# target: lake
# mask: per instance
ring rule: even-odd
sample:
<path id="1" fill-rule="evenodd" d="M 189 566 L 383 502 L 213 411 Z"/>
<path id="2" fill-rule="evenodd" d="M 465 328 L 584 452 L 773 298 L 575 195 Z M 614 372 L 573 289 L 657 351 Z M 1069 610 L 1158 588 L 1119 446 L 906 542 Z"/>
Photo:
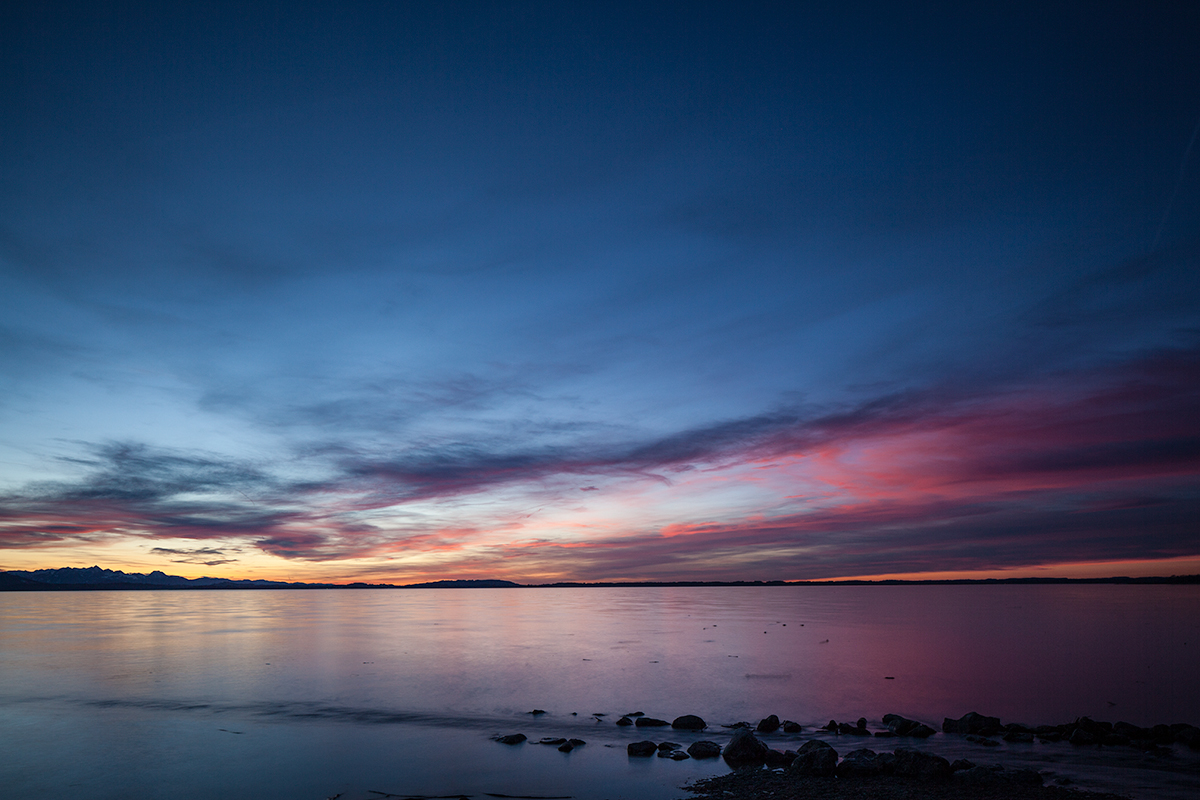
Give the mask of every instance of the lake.
<path id="1" fill-rule="evenodd" d="M 875 729 L 884 713 L 898 713 L 940 727 L 941 719 L 975 711 L 1033 725 L 1067 722 L 1081 716 L 1139 724 L 1200 722 L 1200 587 L 1137 585 L 963 585 L 957 586 L 886 586 L 13 592 L 0 594 L 0 782 L 9 798 L 224 798 L 349 800 L 393 794 L 568 795 L 585 800 L 680 797 L 686 780 L 726 771 L 723 762 L 627 758 L 625 744 L 639 740 L 727 740 L 726 724 L 775 714 L 804 724 L 805 733 L 767 739 L 776 749 L 794 748 L 825 721 L 867 718 Z M 1071 778 L 1078 786 L 1123 790 L 1137 797 L 1195 797 L 1200 790 L 1197 755 L 1178 747 L 1172 760 L 1149 764 L 1139 752 L 1050 744 L 1002 745 L 999 755 L 940 734 L 919 745 L 952 757 L 1016 761 Z M 703 734 L 617 727 L 615 719 L 634 710 L 669 720 L 686 713 L 701 715 L 711 727 Z M 566 755 L 547 745 L 498 745 L 492 735 L 514 733 L 584 738 L 587 744 Z M 895 748 L 895 740 L 867 740 L 876 750 Z M 862 745 L 829 738 L 842 753 Z"/>

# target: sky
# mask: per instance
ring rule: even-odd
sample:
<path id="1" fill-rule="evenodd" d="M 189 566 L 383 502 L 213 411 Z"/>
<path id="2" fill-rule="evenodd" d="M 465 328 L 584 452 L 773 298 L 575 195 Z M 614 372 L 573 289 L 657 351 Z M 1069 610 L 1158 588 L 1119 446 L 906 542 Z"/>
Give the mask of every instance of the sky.
<path id="1" fill-rule="evenodd" d="M 1200 5 L 1181 3 L 231 3 L 175 4 L 15 2 L 0 13 L 0 570 L 91 566 L 182 575 L 334 582 L 501 578 L 519 581 L 800 580 L 871 576 L 950 577 L 1161 575 L 1200 573 Z"/>

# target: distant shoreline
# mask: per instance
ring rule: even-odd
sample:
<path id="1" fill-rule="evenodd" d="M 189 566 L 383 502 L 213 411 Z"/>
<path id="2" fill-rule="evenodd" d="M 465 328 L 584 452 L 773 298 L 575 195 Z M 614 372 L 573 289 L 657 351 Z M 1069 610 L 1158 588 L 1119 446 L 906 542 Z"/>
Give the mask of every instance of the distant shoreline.
<path id="1" fill-rule="evenodd" d="M 405 585 L 361 583 L 337 584 L 203 578 L 189 579 L 156 572 L 148 574 L 130 573 L 93 567 L 0 572 L 0 591 L 181 590 L 262 589 L 292 589 L 296 590 L 341 589 L 583 588 L 785 587 L 812 586 L 1043 585 L 1079 585 L 1102 584 L 1125 585 L 1200 585 L 1200 575 L 1088 578 L 1012 578 L 917 580 L 866 580 L 860 579 L 800 581 L 638 581 L 616 582 L 560 582 L 537 584 L 524 584 L 503 580 L 449 580 Z"/>

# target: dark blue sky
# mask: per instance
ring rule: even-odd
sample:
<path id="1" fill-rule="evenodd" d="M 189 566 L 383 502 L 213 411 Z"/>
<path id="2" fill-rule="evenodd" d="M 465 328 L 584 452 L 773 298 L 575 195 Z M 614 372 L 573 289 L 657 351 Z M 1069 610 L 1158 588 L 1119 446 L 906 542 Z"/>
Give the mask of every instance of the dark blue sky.
<path id="1" fill-rule="evenodd" d="M 1184 158 L 1200 117 L 1200 9 L 1183 3 L 895 4 L 206 4 L 189 9 L 129 4 L 10 3 L 0 14 L 0 151 L 0 568 L 77 565 L 340 580 L 493 575 L 516 578 L 800 578 L 911 573 L 1180 572 L 1200 568 L 1200 151 Z"/>

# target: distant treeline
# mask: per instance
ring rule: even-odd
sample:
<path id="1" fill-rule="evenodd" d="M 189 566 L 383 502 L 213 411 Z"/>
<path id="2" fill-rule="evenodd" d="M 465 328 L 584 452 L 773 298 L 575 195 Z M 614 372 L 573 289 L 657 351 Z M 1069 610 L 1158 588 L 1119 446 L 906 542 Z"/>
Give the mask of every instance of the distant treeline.
<path id="1" fill-rule="evenodd" d="M 343 584 L 286 582 L 262 580 L 239 580 L 220 578 L 185 578 L 156 571 L 148 574 L 93 568 L 66 568 L 0 572 L 0 591 L 155 590 L 174 589 L 420 589 L 459 588 L 579 588 L 602 587 L 709 587 L 959 585 L 1120 584 L 1200 584 L 1200 575 L 1090 578 L 1031 578 L 928 580 L 747 581 L 675 581 L 599 582 L 560 582 L 544 584 L 521 584 L 506 580 L 490 579 L 445 580 L 407 585 L 357 583 Z"/>

